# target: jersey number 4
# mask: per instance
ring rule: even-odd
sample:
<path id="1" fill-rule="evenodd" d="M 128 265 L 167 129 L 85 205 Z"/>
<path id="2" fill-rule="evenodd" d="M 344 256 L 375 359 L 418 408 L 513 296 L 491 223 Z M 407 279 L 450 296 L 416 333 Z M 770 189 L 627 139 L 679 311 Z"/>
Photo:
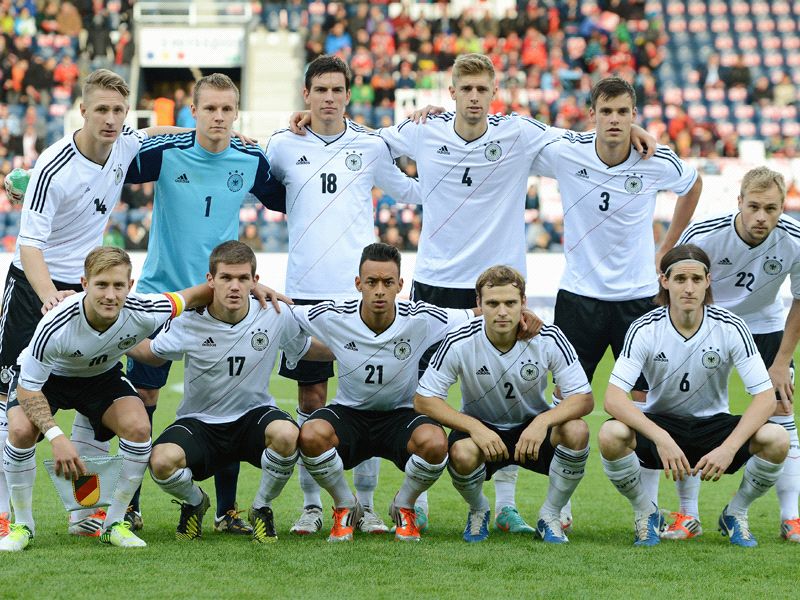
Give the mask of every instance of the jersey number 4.
<path id="1" fill-rule="evenodd" d="M 100 213 L 104 215 L 106 214 L 107 210 L 107 208 L 104 202 L 104 201 L 99 198 L 95 198 L 94 200 L 95 210 L 96 213 Z"/>

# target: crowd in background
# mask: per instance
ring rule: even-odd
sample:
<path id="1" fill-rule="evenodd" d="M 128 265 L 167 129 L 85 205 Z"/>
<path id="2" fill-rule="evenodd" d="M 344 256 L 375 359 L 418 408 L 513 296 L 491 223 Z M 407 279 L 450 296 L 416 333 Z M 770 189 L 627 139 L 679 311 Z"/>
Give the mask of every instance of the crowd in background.
<path id="1" fill-rule="evenodd" d="M 712 115 L 686 110 L 683 102 L 673 102 L 662 92 L 660 74 L 670 70 L 669 33 L 665 27 L 666 3 L 638 0 L 520 2 L 499 18 L 480 2 L 459 14 L 448 15 L 447 3 L 440 3 L 438 18 L 412 18 L 405 9 L 389 13 L 389 2 L 262 1 L 256 12 L 259 25 L 271 31 L 286 29 L 303 33 L 307 62 L 322 54 L 337 54 L 349 62 L 354 74 L 349 117 L 374 128 L 393 124 L 398 90 L 441 89 L 449 84 L 449 68 L 458 54 L 475 51 L 489 56 L 497 69 L 499 91 L 490 112 L 528 114 L 546 123 L 577 130 L 590 129 L 588 106 L 592 83 L 609 74 L 618 74 L 635 84 L 640 121 L 663 143 L 671 145 L 681 157 L 737 157 L 740 148 L 737 130 L 720 128 Z M 63 135 L 63 117 L 75 100 L 81 74 L 100 67 L 112 68 L 127 79 L 135 50 L 131 31 L 132 0 L 45 0 L 0 0 L 0 176 L 15 166 L 31 166 L 42 149 Z M 762 111 L 796 108 L 797 87 L 788 73 L 754 74 L 741 55 L 723 65 L 717 52 L 711 52 L 707 60 L 686 75 L 704 93 L 735 97 Z M 106 242 L 134 249 L 146 249 L 153 186 L 128 186 L 110 222 Z M 385 241 L 407 250 L 417 249 L 422 213 L 375 189 L 376 233 Z M 255 203 L 246 203 L 241 212 L 241 239 L 258 250 L 286 251 L 286 228 L 282 216 L 263 209 Z M 562 223 L 540 218 L 538 189 L 533 184 L 525 201 L 529 251 L 560 250 Z M 171 98 L 142 98 L 159 115 L 158 122 L 191 126 L 187 116 L 191 90 L 181 89 Z M 0 232 L 5 249 L 12 248 L 19 218 L 0 191 Z M 797 157 L 797 139 L 778 130 L 764 138 L 769 156 Z M 415 175 L 414 163 L 401 163 L 408 174 Z M 657 238 L 666 224 L 657 222 L 653 230 Z"/>

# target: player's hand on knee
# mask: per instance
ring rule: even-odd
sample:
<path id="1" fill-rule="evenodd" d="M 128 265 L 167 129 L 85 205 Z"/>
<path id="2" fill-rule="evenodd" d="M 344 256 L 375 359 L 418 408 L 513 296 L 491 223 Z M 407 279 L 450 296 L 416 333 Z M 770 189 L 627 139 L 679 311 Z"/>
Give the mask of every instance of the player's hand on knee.
<path id="1" fill-rule="evenodd" d="M 292 113 L 289 119 L 289 127 L 292 133 L 299 135 L 305 135 L 305 126 L 311 122 L 311 115 L 310 111 L 298 111 L 293 113 Z"/>
<path id="2" fill-rule="evenodd" d="M 497 433 L 482 425 L 482 428 L 470 433 L 472 441 L 476 444 L 483 454 L 487 461 L 492 462 L 508 459 L 509 455 L 505 444 Z"/>
<path id="3" fill-rule="evenodd" d="M 425 107 L 416 110 L 409 115 L 408 118 L 415 123 L 419 124 L 423 124 L 426 122 L 428 115 L 433 115 L 440 114 L 445 112 L 445 108 L 440 106 L 426 105 Z"/>
<path id="4" fill-rule="evenodd" d="M 262 284 L 257 284 L 252 292 L 253 296 L 257 299 L 262 307 L 266 308 L 269 301 L 275 309 L 280 314 L 280 307 L 279 302 L 283 302 L 289 305 L 293 304 L 292 299 L 284 295 L 277 292 L 271 288 Z"/>
<path id="5" fill-rule="evenodd" d="M 661 441 L 657 444 L 657 448 L 666 476 L 669 477 L 671 472 L 673 480 L 682 480 L 691 473 L 691 467 L 684 453 L 671 437 L 667 435 L 667 439 Z"/>
<path id="6" fill-rule="evenodd" d="M 711 480 L 716 481 L 723 475 L 732 462 L 736 453 L 735 449 L 730 449 L 724 446 L 719 446 L 701 458 L 697 463 L 692 473 L 694 475 L 701 472 L 701 479 L 705 481 Z"/>
<path id="7" fill-rule="evenodd" d="M 47 298 L 43 303 L 41 310 L 42 314 L 45 314 L 51 310 L 66 298 L 76 293 L 72 290 L 63 290 L 57 292 L 53 295 Z"/>
<path id="8" fill-rule="evenodd" d="M 537 423 L 538 419 L 534 419 L 528 427 L 522 433 L 516 445 L 514 460 L 520 463 L 537 460 L 539 451 L 548 431 L 547 425 L 542 425 L 541 422 Z"/>
<path id="9" fill-rule="evenodd" d="M 56 475 L 62 476 L 68 480 L 74 480 L 87 472 L 85 465 L 78 455 L 77 451 L 71 441 L 65 435 L 60 435 L 53 439 L 51 443 Z"/>
<path id="10" fill-rule="evenodd" d="M 539 334 L 544 323 L 535 313 L 526 308 L 522 310 L 521 317 L 518 327 L 517 334 L 517 339 L 525 341 L 532 338 Z"/>
<path id="11" fill-rule="evenodd" d="M 790 367 L 786 365 L 774 363 L 768 370 L 769 375 L 776 393 L 779 403 L 778 409 L 785 414 L 789 415 L 793 414 L 793 396 L 794 388 L 790 371 Z"/>

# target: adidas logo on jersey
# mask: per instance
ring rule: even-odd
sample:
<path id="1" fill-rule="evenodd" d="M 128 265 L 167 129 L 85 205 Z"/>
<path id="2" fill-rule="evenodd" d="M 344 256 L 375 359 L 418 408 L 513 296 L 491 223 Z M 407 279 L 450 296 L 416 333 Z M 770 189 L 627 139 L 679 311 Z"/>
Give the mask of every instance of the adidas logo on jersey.
<path id="1" fill-rule="evenodd" d="M 345 349 L 354 351 L 358 351 L 358 349 L 354 341 L 350 342 L 344 346 Z"/>
<path id="2" fill-rule="evenodd" d="M 476 370 L 476 375 L 491 375 L 488 369 L 484 364 L 477 372 Z"/>
<path id="3" fill-rule="evenodd" d="M 446 145 L 444 145 L 437 150 L 437 154 L 444 155 L 450 155 L 450 153 Z"/>
<path id="4" fill-rule="evenodd" d="M 70 358 L 79 358 L 84 356 L 81 352 L 80 350 L 76 350 L 75 352 L 70 355 Z"/>
<path id="5" fill-rule="evenodd" d="M 202 344 L 203 347 L 216 347 L 216 343 L 214 341 L 212 337 L 208 337 Z"/>
<path id="6" fill-rule="evenodd" d="M 729 266 L 733 264 L 730 260 L 730 259 L 726 257 L 716 263 L 719 265 L 724 265 Z"/>
<path id="7" fill-rule="evenodd" d="M 589 179 L 588 171 L 584 168 L 575 173 L 575 175 L 581 178 L 588 179 Z"/>
<path id="8" fill-rule="evenodd" d="M 666 356 L 663 351 L 657 354 L 653 360 L 656 362 L 668 362 L 668 358 Z"/>
<path id="9" fill-rule="evenodd" d="M 184 173 L 181 174 L 181 175 L 177 177 L 174 181 L 178 183 L 190 183 L 188 176 Z"/>
<path id="10" fill-rule="evenodd" d="M 303 155 L 296 161 L 296 165 L 309 165 L 310 163 L 308 160 L 305 155 Z"/>

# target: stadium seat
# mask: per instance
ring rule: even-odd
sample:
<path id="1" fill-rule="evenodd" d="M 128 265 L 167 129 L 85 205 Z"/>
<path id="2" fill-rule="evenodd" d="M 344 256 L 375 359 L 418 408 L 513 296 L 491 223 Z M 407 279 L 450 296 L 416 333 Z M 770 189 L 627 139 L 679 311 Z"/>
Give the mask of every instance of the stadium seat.
<path id="1" fill-rule="evenodd" d="M 729 107 L 725 104 L 721 103 L 714 103 L 709 108 L 709 113 L 712 118 L 716 120 L 723 119 L 728 119 L 730 115 L 730 111 Z"/>
<path id="2" fill-rule="evenodd" d="M 781 124 L 781 131 L 784 137 L 796 137 L 800 135 L 800 124 L 795 120 L 789 120 L 791 121 L 786 121 Z"/>
<path id="3" fill-rule="evenodd" d="M 715 123 L 716 130 L 720 137 L 725 137 L 731 135 L 735 131 L 735 127 L 731 122 L 724 120 L 716 120 Z"/>
<path id="4" fill-rule="evenodd" d="M 768 138 L 772 136 L 780 133 L 781 129 L 780 124 L 775 122 L 769 121 L 765 121 L 760 124 L 759 129 L 759 135 L 763 138 Z"/>
<path id="5" fill-rule="evenodd" d="M 756 127 L 754 123 L 750 121 L 739 121 L 736 126 L 736 130 L 738 134 L 741 138 L 752 138 L 756 137 Z"/>
<path id="6" fill-rule="evenodd" d="M 698 103 L 696 104 L 688 104 L 687 113 L 689 117 L 696 121 L 704 121 L 708 115 L 708 111 L 707 107 L 703 104 Z"/>

